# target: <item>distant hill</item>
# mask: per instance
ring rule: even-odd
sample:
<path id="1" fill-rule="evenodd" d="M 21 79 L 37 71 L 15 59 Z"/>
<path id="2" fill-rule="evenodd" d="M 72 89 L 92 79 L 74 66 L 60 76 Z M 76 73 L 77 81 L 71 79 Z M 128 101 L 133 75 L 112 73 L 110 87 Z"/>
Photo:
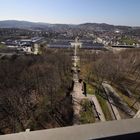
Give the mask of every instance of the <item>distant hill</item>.
<path id="1" fill-rule="evenodd" d="M 85 24 L 80 24 L 79 27 L 82 28 L 93 30 L 101 31 L 102 30 L 110 30 L 111 28 L 111 30 L 115 28 L 115 26 L 103 23 L 99 24 L 100 23 L 83 23 Z"/>
<path id="2" fill-rule="evenodd" d="M 0 21 L 0 28 L 20 28 L 24 29 L 33 28 L 37 28 L 41 27 L 42 28 L 48 27 L 48 24 L 46 23 L 39 23 L 24 21 L 10 20 L 6 20 L 4 21 Z"/>
<path id="3" fill-rule="evenodd" d="M 113 30 L 113 31 L 118 29 L 119 30 L 127 31 L 132 29 L 132 27 L 128 26 L 117 26 L 104 23 L 83 23 L 85 24 L 80 24 L 79 27 L 83 28 L 87 29 L 86 28 L 91 30 L 100 31 L 108 31 L 111 30 L 109 31 Z"/>
<path id="4" fill-rule="evenodd" d="M 4 21 L 0 21 L 0 28 L 12 28 L 29 29 L 48 29 L 59 30 L 57 31 L 62 30 L 74 29 L 76 28 L 88 30 L 102 31 L 119 29 L 124 30 L 129 30 L 134 28 L 126 26 L 116 26 L 103 23 L 99 24 L 100 23 L 86 23 L 77 25 L 63 24 L 52 24 L 36 22 L 21 21 L 13 20 L 6 20 Z"/>

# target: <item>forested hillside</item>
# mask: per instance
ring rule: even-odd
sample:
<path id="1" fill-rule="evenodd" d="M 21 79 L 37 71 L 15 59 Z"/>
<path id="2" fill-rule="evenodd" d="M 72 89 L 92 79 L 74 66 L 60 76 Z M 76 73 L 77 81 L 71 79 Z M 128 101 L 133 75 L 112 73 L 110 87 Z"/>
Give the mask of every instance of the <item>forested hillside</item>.
<path id="1" fill-rule="evenodd" d="M 71 59 L 69 55 L 62 50 L 61 51 L 54 51 L 48 50 L 41 56 L 14 56 L 11 58 L 4 58 L 0 60 L 0 121 L 0 133 L 2 134 L 18 132 L 23 131 L 28 128 L 32 130 L 42 129 L 62 126 L 71 125 L 72 114 L 71 101 L 70 97 L 68 95 L 71 84 L 71 75 L 70 71 L 71 63 Z"/>

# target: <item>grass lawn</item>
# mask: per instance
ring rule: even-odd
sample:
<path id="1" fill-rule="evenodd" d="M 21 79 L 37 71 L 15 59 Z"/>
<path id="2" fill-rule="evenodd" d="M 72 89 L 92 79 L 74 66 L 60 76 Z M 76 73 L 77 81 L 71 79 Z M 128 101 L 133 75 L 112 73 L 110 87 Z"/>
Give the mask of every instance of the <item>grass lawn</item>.
<path id="1" fill-rule="evenodd" d="M 105 99 L 101 97 L 101 96 L 96 94 L 96 96 L 98 100 L 103 112 L 106 119 L 108 121 L 112 120 L 112 117 L 109 109 Z"/>
<path id="2" fill-rule="evenodd" d="M 87 94 L 89 94 L 93 95 L 95 92 L 95 87 L 89 84 L 86 84 Z"/>
<path id="3" fill-rule="evenodd" d="M 111 114 L 105 99 L 100 96 L 97 94 L 96 95 L 96 96 L 99 102 L 104 114 L 107 121 L 112 120 Z M 91 95 L 95 94 L 96 89 L 97 88 L 91 85 L 92 84 L 87 84 L 87 88 L 86 86 L 87 90 L 87 94 L 91 94 Z"/>
<path id="4" fill-rule="evenodd" d="M 5 45 L 4 44 L 0 44 L 0 49 L 5 47 Z"/>
<path id="5" fill-rule="evenodd" d="M 130 98 L 125 95 L 119 90 L 117 88 L 113 87 L 116 91 L 118 94 L 128 106 L 132 109 L 134 109 L 132 110 L 136 112 L 137 110 L 136 109 L 131 107 L 135 101 L 134 99 Z"/>
<path id="6" fill-rule="evenodd" d="M 137 43 L 138 42 L 133 39 L 129 38 L 123 38 L 121 39 L 122 43 L 125 43 L 129 45 L 133 45 L 133 43 Z"/>
<path id="7" fill-rule="evenodd" d="M 81 103 L 82 109 L 80 113 L 80 120 L 81 124 L 92 123 L 96 122 L 95 121 L 95 118 L 92 110 L 92 106 L 89 101 L 90 100 L 85 99 L 84 100 L 83 99 Z"/>

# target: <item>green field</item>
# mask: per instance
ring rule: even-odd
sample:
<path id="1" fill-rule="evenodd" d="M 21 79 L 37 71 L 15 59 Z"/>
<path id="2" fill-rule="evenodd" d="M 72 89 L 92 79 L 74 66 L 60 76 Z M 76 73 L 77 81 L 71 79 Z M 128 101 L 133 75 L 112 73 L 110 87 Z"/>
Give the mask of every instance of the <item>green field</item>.
<path id="1" fill-rule="evenodd" d="M 138 43 L 136 40 L 126 37 L 122 38 L 121 41 L 122 43 L 126 43 L 128 45 L 133 45 L 135 42 L 135 44 Z"/>

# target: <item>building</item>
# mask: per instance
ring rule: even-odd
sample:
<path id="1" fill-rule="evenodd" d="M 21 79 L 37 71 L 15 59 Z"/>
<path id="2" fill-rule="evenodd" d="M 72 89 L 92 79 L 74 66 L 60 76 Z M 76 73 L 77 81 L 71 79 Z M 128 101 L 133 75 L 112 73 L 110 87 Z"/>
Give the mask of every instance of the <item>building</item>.
<path id="1" fill-rule="evenodd" d="M 44 44 L 45 46 L 46 40 L 45 42 L 44 38 L 40 37 L 33 37 L 35 38 L 27 39 L 13 40 L 7 40 L 3 43 L 9 48 L 15 48 L 19 51 L 22 51 L 28 54 L 34 54 L 36 55 L 40 53 L 40 46 L 41 48 Z"/>

